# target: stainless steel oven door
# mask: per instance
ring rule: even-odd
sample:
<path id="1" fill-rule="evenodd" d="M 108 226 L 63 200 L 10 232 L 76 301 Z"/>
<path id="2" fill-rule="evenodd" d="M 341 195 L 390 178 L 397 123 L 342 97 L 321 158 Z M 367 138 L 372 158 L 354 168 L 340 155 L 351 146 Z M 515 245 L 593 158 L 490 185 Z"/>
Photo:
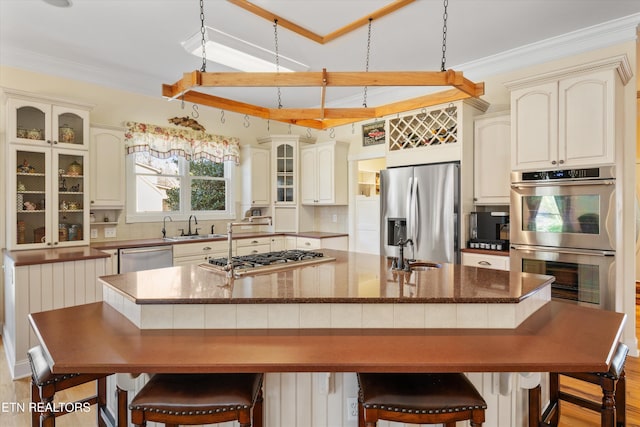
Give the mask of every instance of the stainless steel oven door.
<path id="1" fill-rule="evenodd" d="M 524 182 L 511 184 L 511 214 L 510 241 L 515 244 L 572 248 L 607 250 L 615 250 L 615 180 L 540 182 L 534 183 Z"/>
<path id="2" fill-rule="evenodd" d="M 520 271 L 554 276 L 556 280 L 552 285 L 552 297 L 559 300 L 570 301 L 583 305 L 613 310 L 615 305 L 615 253 L 611 251 L 581 250 L 562 248 L 554 248 L 518 245 L 511 245 L 510 258 L 510 271 Z"/>

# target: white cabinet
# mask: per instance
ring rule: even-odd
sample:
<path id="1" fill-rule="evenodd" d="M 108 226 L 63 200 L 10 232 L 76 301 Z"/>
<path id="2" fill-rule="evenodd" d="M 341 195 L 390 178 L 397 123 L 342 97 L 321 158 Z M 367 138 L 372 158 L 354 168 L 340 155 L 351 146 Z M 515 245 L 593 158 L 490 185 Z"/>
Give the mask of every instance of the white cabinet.
<path id="1" fill-rule="evenodd" d="M 225 239 L 218 241 L 211 241 L 191 243 L 183 243 L 173 245 L 173 266 L 207 263 L 209 259 L 215 258 L 226 257 L 228 256 L 228 243 Z M 235 241 L 232 248 L 232 253 L 235 253 Z"/>
<path id="2" fill-rule="evenodd" d="M 121 129 L 91 126 L 90 157 L 91 163 L 91 183 L 90 200 L 92 209 L 123 209 L 125 202 L 125 162 L 124 133 Z"/>
<path id="3" fill-rule="evenodd" d="M 302 204 L 321 205 L 346 205 L 348 201 L 347 168 L 348 144 L 336 141 L 319 143 L 311 147 L 306 147 L 300 150 L 301 168 L 301 198 Z"/>
<path id="4" fill-rule="evenodd" d="M 266 253 L 271 251 L 271 237 L 257 237 L 255 238 L 251 238 L 237 239 L 236 244 L 236 251 L 238 256 L 249 255 L 260 253 Z"/>
<path id="5" fill-rule="evenodd" d="M 251 146 L 243 146 L 241 158 L 242 160 L 243 190 L 242 197 L 243 205 L 249 207 L 267 207 L 270 203 L 271 182 L 270 171 L 270 150 Z"/>
<path id="6" fill-rule="evenodd" d="M 56 104 L 42 99 L 9 92 L 7 100 L 7 140 L 10 142 L 36 146 L 57 146 L 63 148 L 88 149 L 89 127 L 89 106 L 60 102 Z"/>
<path id="7" fill-rule="evenodd" d="M 89 241 L 88 230 L 89 218 L 87 184 L 86 170 L 88 151 L 17 144 L 9 144 L 8 167 L 9 172 L 7 182 L 7 248 L 12 249 L 32 249 L 62 246 L 86 245 Z"/>
<path id="8" fill-rule="evenodd" d="M 506 85 L 511 88 L 511 133 L 512 141 L 511 162 L 513 170 L 527 170 L 593 166 L 614 164 L 616 140 L 620 138 L 620 122 L 622 115 L 621 95 L 622 85 L 619 68 L 621 61 L 609 63 L 586 65 L 583 70 L 559 72 L 542 80 L 538 78 L 531 82 L 525 80 Z"/>
<path id="9" fill-rule="evenodd" d="M 477 116 L 474 122 L 474 204 L 479 205 L 508 205 L 510 201 L 510 173 L 511 169 L 510 158 L 510 116 L 508 111 L 497 115 Z"/>
<path id="10" fill-rule="evenodd" d="M 270 136 L 258 139 L 258 143 L 270 146 L 271 160 L 270 172 L 272 176 L 271 183 L 272 198 L 270 206 L 274 232 L 297 232 L 300 227 L 307 228 L 313 221 L 312 215 L 305 211 L 301 211 L 299 196 L 299 148 L 301 143 L 308 143 L 314 140 L 297 135 L 270 135 Z"/>
<path id="11" fill-rule="evenodd" d="M 462 265 L 485 268 L 500 270 L 509 270 L 509 257 L 502 255 L 493 255 L 477 253 L 462 252 Z"/>
<path id="12" fill-rule="evenodd" d="M 270 251 L 274 252 L 277 251 L 282 251 L 286 249 L 286 245 L 285 236 L 280 235 L 271 237 L 270 242 Z"/>
<path id="13" fill-rule="evenodd" d="M 348 251 L 348 237 L 344 236 L 317 238 L 310 237 L 298 236 L 296 239 L 296 248 L 304 250 L 331 249 Z"/>
<path id="14" fill-rule="evenodd" d="M 88 244 L 89 202 L 89 178 L 88 145 L 89 107 L 60 102 L 54 103 L 29 96 L 20 92 L 7 92 L 7 142 L 6 169 L 7 173 L 6 204 L 7 249 L 34 249 L 51 247 L 84 245 Z"/>

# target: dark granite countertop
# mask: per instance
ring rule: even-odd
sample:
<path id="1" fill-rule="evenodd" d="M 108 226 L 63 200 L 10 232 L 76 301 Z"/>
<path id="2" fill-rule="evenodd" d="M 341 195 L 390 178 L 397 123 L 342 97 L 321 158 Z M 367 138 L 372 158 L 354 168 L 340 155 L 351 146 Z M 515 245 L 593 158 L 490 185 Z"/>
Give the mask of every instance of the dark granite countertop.
<path id="1" fill-rule="evenodd" d="M 20 266 L 40 264 L 76 261 L 101 258 L 107 258 L 110 256 L 105 253 L 87 246 L 80 246 L 78 247 L 73 247 L 50 249 L 27 250 L 9 251 L 5 251 L 6 255 L 13 260 L 16 266 Z"/>
<path id="2" fill-rule="evenodd" d="M 542 288 L 551 284 L 553 277 L 527 273 L 496 270 L 449 264 L 442 264 L 441 268 L 423 271 L 414 271 L 410 274 L 389 270 L 389 260 L 383 257 L 360 253 L 329 250 L 322 250 L 327 257 L 334 257 L 335 261 L 326 262 L 229 280 L 224 273 L 216 272 L 205 266 L 192 265 L 106 276 L 100 279 L 136 304 L 299 303 L 400 303 L 404 302 L 471 303 L 518 303 Z"/>
<path id="3" fill-rule="evenodd" d="M 226 240 L 226 236 L 222 237 L 215 237 L 208 239 L 189 240 L 179 241 L 171 241 L 160 238 L 146 239 L 136 239 L 126 240 L 108 241 L 92 243 L 90 247 L 100 250 L 116 249 L 136 247 L 155 246 L 165 245 L 184 244 L 198 242 Z M 308 231 L 310 232 L 286 233 L 258 232 L 234 232 L 233 235 L 234 240 L 237 239 L 262 237 L 287 236 L 314 238 L 327 238 L 348 236 L 348 233 L 336 233 Z"/>

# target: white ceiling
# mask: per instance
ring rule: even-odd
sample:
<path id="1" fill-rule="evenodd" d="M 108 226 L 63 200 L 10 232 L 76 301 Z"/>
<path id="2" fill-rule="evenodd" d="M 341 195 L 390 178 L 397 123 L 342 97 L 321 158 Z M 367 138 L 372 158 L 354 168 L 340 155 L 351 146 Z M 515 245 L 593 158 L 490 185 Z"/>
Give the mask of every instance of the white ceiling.
<path id="1" fill-rule="evenodd" d="M 160 97 L 162 84 L 178 81 L 184 72 L 200 69 L 202 60 L 183 51 L 180 43 L 200 30 L 199 0 L 72 0 L 71 8 L 57 8 L 39 0 L 0 0 L 0 64 L 87 81 L 119 89 Z M 510 50 L 602 24 L 640 22 L 640 0 L 448 0 L 447 67 L 465 72 L 466 77 L 480 81 L 484 76 L 480 68 L 474 71 L 469 64 Z M 411 70 L 440 70 L 443 4 L 441 0 L 418 0 L 400 10 L 373 22 L 369 71 Z M 365 71 L 367 28 L 363 27 L 323 46 L 281 27 L 278 31 L 279 53 L 307 64 L 314 71 Z M 254 0 L 255 4 L 322 35 L 337 29 L 386 5 L 390 1 L 374 0 Z M 223 0 L 205 0 L 205 24 L 268 49 L 274 50 L 274 24 Z M 277 93 L 274 88 L 224 89 L 213 91 L 216 95 L 269 107 L 277 107 Z M 289 108 L 318 106 L 318 89 L 286 89 L 282 89 L 282 105 Z M 344 88 L 328 92 L 328 104 L 358 106 L 362 104 L 363 88 Z M 207 71 L 235 71 L 208 61 Z M 369 88 L 370 98 L 377 93 Z"/>

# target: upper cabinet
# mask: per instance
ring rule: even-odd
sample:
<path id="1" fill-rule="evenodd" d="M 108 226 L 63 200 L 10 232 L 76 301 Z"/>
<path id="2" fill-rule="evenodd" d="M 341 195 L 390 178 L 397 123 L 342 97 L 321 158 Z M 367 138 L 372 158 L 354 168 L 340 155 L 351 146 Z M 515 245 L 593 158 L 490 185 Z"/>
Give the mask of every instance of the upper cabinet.
<path id="1" fill-rule="evenodd" d="M 100 209 L 123 209 L 125 202 L 125 163 L 124 130 L 107 127 L 91 126 L 90 158 L 91 162 L 91 180 L 90 203 L 91 208 Z"/>
<path id="2" fill-rule="evenodd" d="M 474 125 L 474 203 L 478 205 L 508 205 L 510 201 L 510 118 L 509 111 L 499 114 L 476 117 Z"/>
<path id="3" fill-rule="evenodd" d="M 6 206 L 7 248 L 12 249 L 31 249 L 88 244 L 89 202 L 89 161 L 88 157 L 89 123 L 89 107 L 61 102 L 30 97 L 18 92 L 5 92 L 7 110 L 6 147 L 7 171 Z"/>
<path id="4" fill-rule="evenodd" d="M 58 105 L 51 103 L 40 102 L 29 99 L 15 98 L 9 98 L 7 102 L 8 119 L 7 117 L 8 142 L 39 146 L 55 146 L 74 149 L 88 149 L 89 121 L 89 113 L 88 109 L 66 105 Z"/>
<path id="5" fill-rule="evenodd" d="M 301 204 L 316 205 L 346 205 L 348 201 L 348 187 L 347 182 L 348 168 L 347 157 L 349 147 L 347 143 L 333 141 L 316 144 L 300 150 L 301 175 Z"/>
<path id="6" fill-rule="evenodd" d="M 630 77 L 627 57 L 617 57 L 589 64 L 507 84 L 511 90 L 511 164 L 513 170 L 529 170 L 592 166 L 614 164 L 617 140 L 621 138 L 620 123 L 622 116 L 622 88 Z"/>
<path id="7" fill-rule="evenodd" d="M 242 161 L 243 187 L 242 199 L 244 205 L 252 207 L 267 207 L 270 203 L 271 182 L 270 175 L 270 150 L 247 145 L 241 147 L 242 151 L 241 157 Z"/>

